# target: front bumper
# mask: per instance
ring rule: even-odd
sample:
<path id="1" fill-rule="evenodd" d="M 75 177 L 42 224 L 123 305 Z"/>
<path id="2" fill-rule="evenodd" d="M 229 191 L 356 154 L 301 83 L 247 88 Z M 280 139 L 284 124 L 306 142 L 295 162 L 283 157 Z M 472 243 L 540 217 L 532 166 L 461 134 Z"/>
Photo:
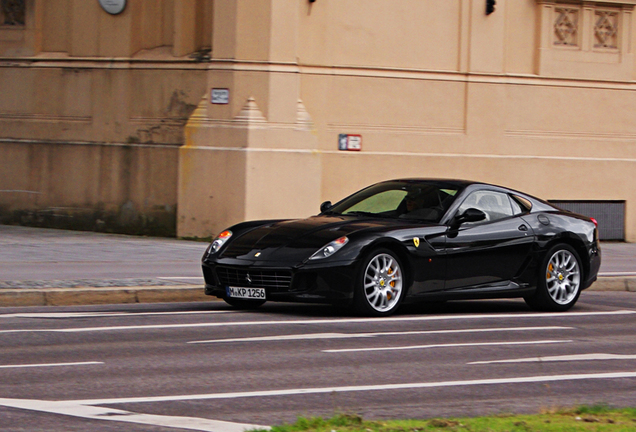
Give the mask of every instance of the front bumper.
<path id="1" fill-rule="evenodd" d="M 266 292 L 266 300 L 311 303 L 348 304 L 353 298 L 354 286 L 357 273 L 357 261 L 328 262 L 315 264 L 291 265 L 285 263 L 244 261 L 233 259 L 221 259 L 215 260 L 202 260 L 202 268 L 205 281 L 205 294 L 223 298 L 226 294 L 226 286 L 254 288 L 264 288 Z"/>

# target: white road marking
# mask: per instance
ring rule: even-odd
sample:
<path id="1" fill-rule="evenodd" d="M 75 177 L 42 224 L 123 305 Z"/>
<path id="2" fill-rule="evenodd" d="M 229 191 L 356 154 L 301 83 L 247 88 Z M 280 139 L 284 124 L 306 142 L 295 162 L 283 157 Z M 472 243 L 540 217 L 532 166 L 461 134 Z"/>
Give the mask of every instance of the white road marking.
<path id="1" fill-rule="evenodd" d="M 104 362 L 73 362 L 71 363 L 53 363 L 33 364 L 29 364 L 7 365 L 0 365 L 0 368 L 25 368 L 44 367 L 48 367 L 71 366 L 76 366 L 93 365 L 104 364 Z"/>
<path id="2" fill-rule="evenodd" d="M 355 392 L 374 391 L 403 390 L 427 388 L 454 387 L 484 385 L 500 385 L 524 383 L 533 383 L 601 379 L 615 379 L 636 378 L 636 371 L 620 372 L 584 374 L 554 375 L 468 380 L 392 384 L 314 388 L 306 388 L 241 392 L 185 395 L 102 399 L 80 400 L 71 402 L 83 405 L 103 405 L 137 403 L 149 403 L 196 400 L 238 399 L 238 398 L 288 396 L 312 394 L 321 394 L 337 392 Z"/>
<path id="3" fill-rule="evenodd" d="M 186 343 L 193 344 L 201 344 L 225 342 L 249 342 L 272 341 L 285 341 L 308 340 L 331 339 L 360 338 L 368 338 L 373 337 L 373 334 L 356 334 L 334 333 L 313 333 L 315 334 L 295 335 L 284 335 L 260 337 L 239 338 L 231 339 L 221 339 L 197 341 L 191 341 Z"/>
<path id="4" fill-rule="evenodd" d="M 636 272 L 631 271 L 629 272 L 601 272 L 597 275 L 600 277 L 608 277 L 627 276 L 632 276 L 636 275 Z"/>
<path id="5" fill-rule="evenodd" d="M 234 311 L 228 310 L 221 310 L 217 311 L 178 311 L 156 312 L 60 312 L 56 313 L 52 312 L 36 313 L 22 313 L 6 314 L 0 315 L 0 318 L 76 318 L 97 317 L 146 316 L 151 316 L 155 315 L 159 316 L 168 315 L 186 315 L 209 314 L 216 314 L 235 313 Z"/>
<path id="6" fill-rule="evenodd" d="M 177 277 L 173 276 L 171 277 L 158 277 L 155 279 L 170 280 L 183 280 L 183 279 L 187 280 L 191 280 L 204 281 L 204 278 L 201 276 L 197 276 L 195 277 L 191 276 Z"/>
<path id="7" fill-rule="evenodd" d="M 570 343 L 574 341 L 570 340 L 538 340 L 536 341 L 524 341 L 502 342 L 466 343 L 444 344 L 415 345 L 409 346 L 387 347 L 358 348 L 352 349 L 340 349 L 322 350 L 323 353 L 337 353 L 360 352 L 385 351 L 413 350 L 420 349 L 446 348 L 461 347 L 497 346 L 520 345 L 537 345 L 563 343 Z"/>
<path id="8" fill-rule="evenodd" d="M 0 405 L 15 408 L 70 416 L 96 420 L 114 421 L 191 430 L 213 432 L 242 432 L 249 429 L 271 429 L 267 426 L 226 422 L 202 418 L 145 414 L 138 413 L 110 408 L 83 405 L 73 401 L 47 401 L 41 400 L 7 399 L 0 398 Z"/>
<path id="9" fill-rule="evenodd" d="M 512 318 L 527 319 L 555 317 L 566 318 L 604 316 L 629 315 L 636 314 L 635 310 L 620 310 L 604 312 L 572 312 L 512 314 L 453 315 L 418 316 L 412 317 L 363 318 L 328 319 L 264 321 L 218 322 L 204 323 L 182 324 L 149 325 L 127 326 L 93 327 L 58 329 L 22 329 L 0 330 L 0 333 L 49 332 L 73 333 L 78 332 L 113 331 L 165 329 L 208 327 L 259 326 L 287 325 L 328 324 L 355 323 L 370 323 L 376 325 L 389 323 L 402 322 L 446 321 L 455 320 L 498 319 Z"/>
<path id="10" fill-rule="evenodd" d="M 573 327 L 551 326 L 543 327 L 522 327 L 500 328 L 467 329 L 445 330 L 421 331 L 389 332 L 367 333 L 322 333 L 291 335 L 285 335 L 258 337 L 239 338 L 227 339 L 218 339 L 187 342 L 191 344 L 219 343 L 226 342 L 251 342 L 274 341 L 316 340 L 323 339 L 369 338 L 380 336 L 397 336 L 420 335 L 467 333 L 498 332 L 527 331 L 556 330 L 560 330 L 573 329 Z"/>
<path id="11" fill-rule="evenodd" d="M 97 420 L 117 421 L 202 431 L 225 432 L 241 432 L 246 429 L 255 428 L 269 428 L 263 426 L 222 422 L 208 419 L 140 414 L 111 408 L 102 408 L 97 405 L 169 402 L 179 401 L 233 399 L 256 397 L 270 397 L 315 394 L 328 394 L 336 392 L 350 392 L 381 391 L 485 385 L 501 385 L 525 383 L 538 383 L 583 380 L 636 378 L 636 371 L 588 374 L 556 375 L 449 381 L 358 386 L 327 387 L 323 388 L 307 388 L 276 390 L 167 396 L 58 401 L 27 400 L 0 398 L 0 405 L 15 408 L 66 415 Z"/>
<path id="12" fill-rule="evenodd" d="M 540 362 L 556 362 L 565 361 L 569 362 L 573 361 L 614 360 L 632 360 L 636 359 L 636 355 L 623 355 L 599 353 L 595 353 L 591 354 L 569 355 L 556 356 L 539 357 L 512 359 L 488 361 L 479 361 L 466 363 L 470 365 L 492 364 L 513 363 Z"/>

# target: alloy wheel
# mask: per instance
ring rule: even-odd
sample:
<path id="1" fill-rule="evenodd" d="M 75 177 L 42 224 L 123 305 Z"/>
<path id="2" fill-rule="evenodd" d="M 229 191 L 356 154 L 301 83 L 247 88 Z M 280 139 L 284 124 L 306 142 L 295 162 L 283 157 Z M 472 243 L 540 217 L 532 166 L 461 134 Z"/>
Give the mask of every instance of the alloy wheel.
<path id="1" fill-rule="evenodd" d="M 554 302 L 561 305 L 566 305 L 573 301 L 576 297 L 580 288 L 581 276 L 580 267 L 577 259 L 573 253 L 568 250 L 560 249 L 554 253 L 548 262 L 546 273 L 546 286 L 548 293 Z"/>
<path id="2" fill-rule="evenodd" d="M 381 253 L 373 257 L 369 262 L 366 268 L 364 276 L 364 284 L 363 288 L 368 304 L 375 310 L 382 313 L 390 311 L 397 306 L 401 298 L 403 286 L 403 278 L 402 271 L 398 262 L 393 256 L 385 253 Z"/>

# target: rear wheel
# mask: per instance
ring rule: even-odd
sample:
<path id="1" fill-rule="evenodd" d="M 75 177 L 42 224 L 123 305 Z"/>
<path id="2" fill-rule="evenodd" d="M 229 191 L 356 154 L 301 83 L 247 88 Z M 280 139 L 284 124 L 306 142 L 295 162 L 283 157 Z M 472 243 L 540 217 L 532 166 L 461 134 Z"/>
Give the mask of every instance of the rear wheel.
<path id="1" fill-rule="evenodd" d="M 262 305 L 267 301 L 263 300 L 251 300 L 235 298 L 223 296 L 223 300 L 230 305 L 238 309 L 248 310 L 257 308 Z"/>
<path id="2" fill-rule="evenodd" d="M 395 253 L 387 249 L 377 249 L 368 255 L 361 268 L 361 273 L 358 278 L 355 289 L 354 300 L 355 309 L 362 314 L 376 316 L 388 316 L 395 312 L 403 299 L 405 288 L 405 277 L 403 267 Z"/>
<path id="3" fill-rule="evenodd" d="M 541 266 L 536 291 L 533 296 L 525 298 L 526 303 L 534 309 L 545 311 L 564 311 L 570 309 L 576 302 L 580 294 L 583 277 L 580 258 L 575 250 L 567 244 L 559 244 L 549 250 Z"/>

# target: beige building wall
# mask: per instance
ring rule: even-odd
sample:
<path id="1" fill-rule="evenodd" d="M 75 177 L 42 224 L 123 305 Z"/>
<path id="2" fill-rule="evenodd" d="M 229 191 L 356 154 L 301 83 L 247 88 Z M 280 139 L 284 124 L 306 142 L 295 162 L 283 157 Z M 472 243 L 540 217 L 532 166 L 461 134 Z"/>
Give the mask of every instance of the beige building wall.
<path id="1" fill-rule="evenodd" d="M 636 242 L 636 198 L 633 186 L 636 136 L 634 0 L 498 0 L 494 14 L 485 14 L 485 0 L 209 0 L 130 0 L 122 15 L 106 15 L 95 0 L 28 0 L 23 31 L 0 27 L 1 83 L 0 116 L 2 160 L 17 161 L 0 181 L 0 190 L 18 189 L 30 192 L 18 199 L 0 191 L 0 205 L 12 211 L 58 205 L 111 208 L 120 214 L 133 207 L 139 216 L 161 207 L 171 210 L 177 236 L 208 237 L 244 219 L 302 217 L 317 213 L 321 200 L 335 201 L 372 182 L 399 177 L 464 178 L 501 184 L 554 200 L 626 201 L 625 239 Z M 73 154 L 84 186 L 80 195 L 28 153 Z M 357 152 L 338 150 L 339 134 L 361 135 L 363 148 Z M 131 190 L 109 193 L 96 184 L 127 185 Z M 38 177 L 43 185 L 37 190 L 14 179 Z M 110 148 L 115 156 L 103 157 L 81 148 Z M 230 98 L 212 103 L 212 89 L 226 91 Z"/>
<path id="2" fill-rule="evenodd" d="M 208 88 L 228 88 L 231 95 L 229 105 L 215 105 L 203 100 L 193 134 L 181 151 L 181 160 L 197 159 L 199 167 L 195 174 L 181 168 L 178 232 L 183 235 L 211 235 L 240 220 L 261 217 L 299 217 L 316 213 L 320 200 L 337 200 L 372 182 L 398 177 L 456 177 L 498 183 L 554 200 L 626 200 L 626 238 L 636 240 L 633 182 L 635 129 L 634 70 L 634 1 L 583 1 L 499 0 L 494 14 L 485 15 L 485 1 L 469 0 L 343 0 L 294 1 L 262 0 L 254 14 L 246 2 L 215 1 L 215 7 L 228 23 L 236 21 L 240 24 L 220 36 L 221 28 L 216 26 Z M 308 119 L 308 132 L 290 141 L 286 129 L 293 128 L 295 99 L 302 101 L 303 113 L 295 117 Z M 338 151 L 338 134 L 362 135 L 361 152 Z M 242 113 L 250 104 L 257 113 L 258 123 L 241 123 Z M 214 199 L 193 190 L 202 185 L 218 185 Z M 228 172 L 242 179 L 236 189 L 230 187 Z M 258 19 L 269 11 L 271 21 Z M 250 34 L 240 33 L 246 22 Z M 225 212 L 230 201 L 235 211 Z"/>
<path id="3" fill-rule="evenodd" d="M 97 0 L 25 0 L 24 23 L 0 24 L 0 222 L 153 235 L 176 235 L 178 149 L 184 142 L 184 126 L 206 89 L 207 67 L 202 61 L 211 47 L 212 27 L 212 0 L 129 0 L 122 14 L 112 15 L 103 10 Z"/>

